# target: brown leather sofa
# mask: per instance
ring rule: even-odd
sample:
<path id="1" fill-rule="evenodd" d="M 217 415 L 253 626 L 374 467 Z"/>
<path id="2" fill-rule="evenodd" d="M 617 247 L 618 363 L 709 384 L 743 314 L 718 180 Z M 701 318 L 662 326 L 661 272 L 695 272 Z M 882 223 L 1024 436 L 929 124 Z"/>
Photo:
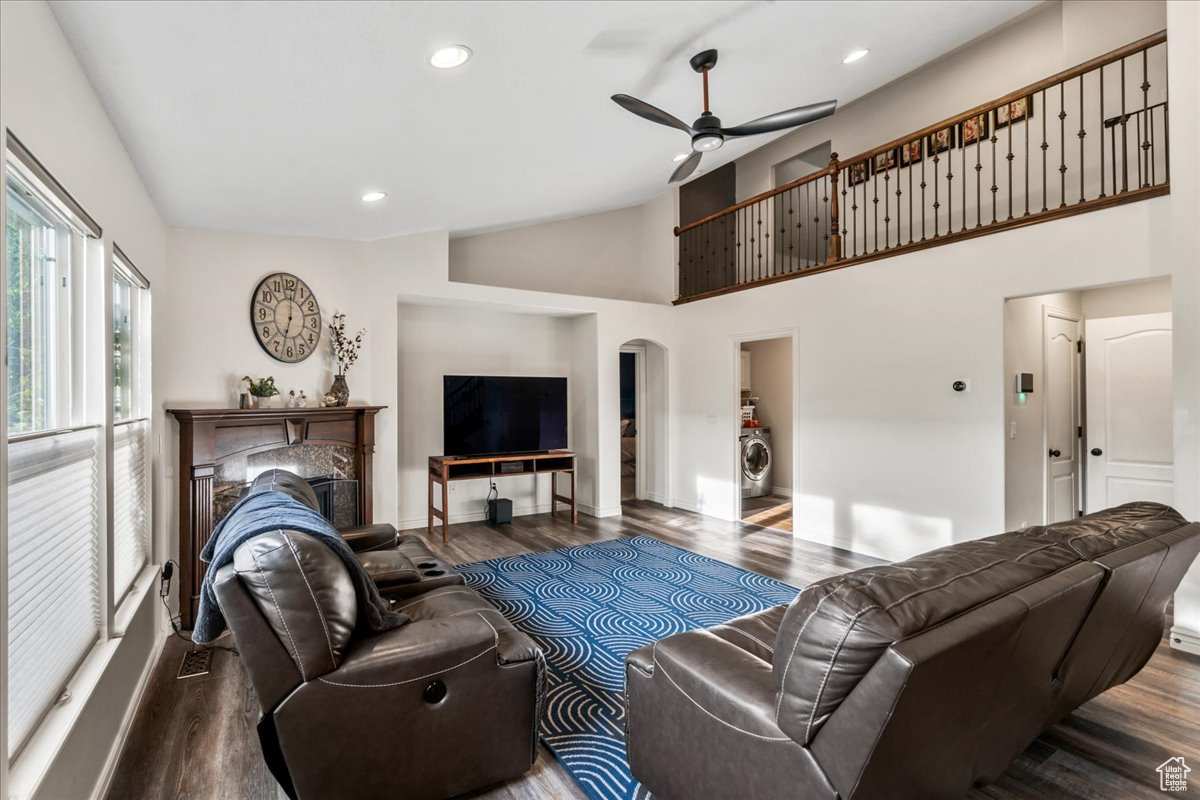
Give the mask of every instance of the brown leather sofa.
<path id="1" fill-rule="evenodd" d="M 412 597 L 442 586 L 463 585 L 464 579 L 454 568 L 437 557 L 417 535 L 399 536 L 394 526 L 386 522 L 339 529 L 339 533 L 355 553 L 384 596 L 394 600 Z M 257 476 L 248 489 L 247 494 L 269 491 L 282 492 L 319 512 L 319 501 L 309 482 L 297 474 L 281 469 L 270 469 Z"/>
<path id="2" fill-rule="evenodd" d="M 712 628 L 679 634 L 633 652 L 626 661 L 627 747 L 632 773 L 658 798 L 765 800 L 769 798 L 961 798 L 973 784 L 992 782 L 1042 730 L 1091 698 L 1137 674 L 1162 639 L 1165 607 L 1200 548 L 1200 527 L 1159 503 L 1133 503 L 1072 521 L 960 543 L 900 563 L 855 571 L 810 585 L 792 602 Z"/>
<path id="3" fill-rule="evenodd" d="M 238 547 L 233 562 L 218 570 L 214 589 L 262 708 L 259 729 L 264 758 L 289 797 L 306 799 L 391 797 L 418 800 L 450 797 L 520 775 L 534 763 L 545 680 L 545 663 L 539 647 L 466 586 L 443 586 L 412 598 L 395 600 L 394 609 L 410 617 L 412 622 L 381 634 L 355 632 L 356 594 L 344 564 L 323 542 L 297 531 L 281 530 L 257 536 Z"/>

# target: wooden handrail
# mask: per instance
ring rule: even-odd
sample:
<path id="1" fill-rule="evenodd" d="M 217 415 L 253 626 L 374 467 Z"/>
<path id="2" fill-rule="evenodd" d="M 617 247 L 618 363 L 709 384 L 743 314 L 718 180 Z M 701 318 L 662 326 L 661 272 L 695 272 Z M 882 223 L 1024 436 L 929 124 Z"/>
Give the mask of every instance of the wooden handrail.
<path id="1" fill-rule="evenodd" d="M 674 233 L 677 237 L 683 233 L 800 186 L 833 174 L 841 166 L 852 165 L 920 139 L 994 109 L 1044 90 L 1152 47 L 1166 42 L 1168 33 L 1164 30 L 1096 57 L 1088 61 L 1016 90 L 996 99 L 976 106 L 971 109 L 851 157 L 838 161 L 835 154 L 830 166 L 799 179 L 761 193 L 741 202 L 683 226 L 675 226 Z"/>

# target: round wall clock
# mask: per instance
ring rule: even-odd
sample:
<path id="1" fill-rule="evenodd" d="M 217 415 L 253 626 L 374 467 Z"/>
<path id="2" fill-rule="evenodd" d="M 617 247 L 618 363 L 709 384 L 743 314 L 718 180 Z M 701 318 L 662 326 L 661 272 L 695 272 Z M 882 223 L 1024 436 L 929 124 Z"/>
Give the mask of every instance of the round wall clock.
<path id="1" fill-rule="evenodd" d="M 296 363 L 304 360 L 317 349 L 323 328 L 319 304 L 308 285 L 292 274 L 280 272 L 269 275 L 260 282 L 252 298 L 250 310 L 251 323 L 257 340 L 267 354 L 284 363 Z"/>

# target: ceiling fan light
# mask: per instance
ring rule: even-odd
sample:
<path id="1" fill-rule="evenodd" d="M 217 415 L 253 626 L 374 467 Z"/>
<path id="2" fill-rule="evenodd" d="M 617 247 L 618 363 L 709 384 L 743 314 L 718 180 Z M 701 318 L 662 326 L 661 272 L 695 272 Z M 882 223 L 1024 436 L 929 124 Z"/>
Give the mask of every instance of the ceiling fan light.
<path id="1" fill-rule="evenodd" d="M 692 144 L 693 150 L 697 152 L 709 152 L 720 148 L 723 143 L 723 137 L 718 134 L 712 133 L 707 134 L 701 134 L 692 139 Z"/>

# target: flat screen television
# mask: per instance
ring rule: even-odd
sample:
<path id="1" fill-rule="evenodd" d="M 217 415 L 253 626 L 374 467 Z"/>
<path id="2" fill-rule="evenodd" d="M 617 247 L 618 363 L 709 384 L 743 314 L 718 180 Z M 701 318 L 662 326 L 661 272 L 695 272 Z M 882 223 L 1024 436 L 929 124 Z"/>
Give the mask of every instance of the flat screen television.
<path id="1" fill-rule="evenodd" d="M 446 375 L 444 379 L 444 455 L 452 456 L 493 455 L 515 453 L 532 453 L 567 448 L 567 379 L 562 377 L 519 377 Z"/>

